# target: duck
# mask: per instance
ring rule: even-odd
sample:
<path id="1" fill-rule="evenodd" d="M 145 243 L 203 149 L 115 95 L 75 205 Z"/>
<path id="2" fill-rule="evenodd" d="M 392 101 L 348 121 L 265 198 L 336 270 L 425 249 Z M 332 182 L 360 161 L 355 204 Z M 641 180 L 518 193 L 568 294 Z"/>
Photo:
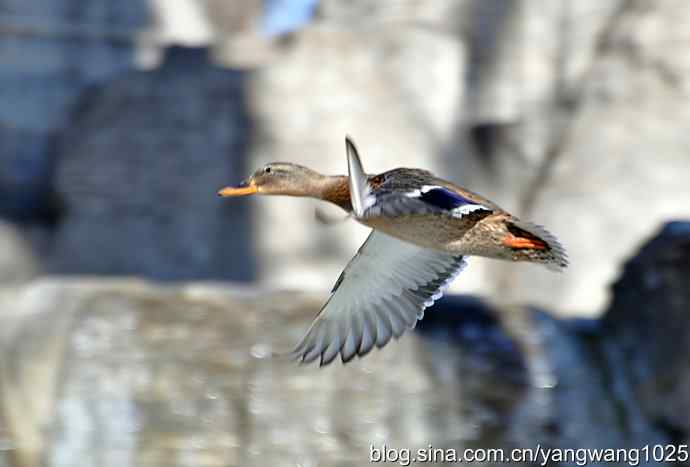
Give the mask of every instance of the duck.
<path id="1" fill-rule="evenodd" d="M 218 196 L 225 197 L 256 195 L 310 197 L 336 205 L 356 221 L 372 229 L 368 237 L 337 279 L 327 300 L 302 338 L 287 356 L 304 364 L 318 360 L 320 366 L 329 365 L 339 354 L 343 363 L 368 354 L 374 347 L 380 348 L 415 327 L 427 308 L 433 305 L 467 265 L 467 257 L 474 256 L 541 264 L 554 271 L 561 271 L 569 265 L 565 249 L 557 239 L 542 226 L 521 220 L 486 198 L 422 169 L 398 168 L 374 175 L 365 173 L 356 144 L 350 136 L 345 137 L 348 175 L 324 175 L 301 165 L 285 162 L 268 163 L 238 185 L 219 189 Z"/>

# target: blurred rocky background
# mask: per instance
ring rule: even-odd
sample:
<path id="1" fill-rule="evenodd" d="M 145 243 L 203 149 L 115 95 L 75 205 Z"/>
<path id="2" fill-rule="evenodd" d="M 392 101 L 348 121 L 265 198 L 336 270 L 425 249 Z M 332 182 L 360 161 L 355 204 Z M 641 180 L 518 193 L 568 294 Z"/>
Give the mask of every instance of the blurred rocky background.
<path id="1" fill-rule="evenodd" d="M 633 447 L 656 443 L 688 444 L 690 373 L 687 363 L 690 303 L 690 209 L 690 10 L 683 0 L 439 0 L 222 0 L 0 0 L 0 311 L 4 319 L 0 340 L 0 466 L 147 465 L 362 465 L 368 461 L 369 443 L 406 447 L 583 447 Z M 241 179 L 266 161 L 290 160 L 327 173 L 345 173 L 343 135 L 353 134 L 372 173 L 400 166 L 422 166 L 485 195 L 520 216 L 548 226 L 568 248 L 572 266 L 559 276 L 536 266 L 474 259 L 451 291 L 473 294 L 449 297 L 430 310 L 419 331 L 349 367 L 297 368 L 270 355 L 288 348 L 300 336 L 339 273 L 368 233 L 354 222 L 325 227 L 314 221 L 315 202 L 303 199 L 217 200 L 216 189 Z"/>

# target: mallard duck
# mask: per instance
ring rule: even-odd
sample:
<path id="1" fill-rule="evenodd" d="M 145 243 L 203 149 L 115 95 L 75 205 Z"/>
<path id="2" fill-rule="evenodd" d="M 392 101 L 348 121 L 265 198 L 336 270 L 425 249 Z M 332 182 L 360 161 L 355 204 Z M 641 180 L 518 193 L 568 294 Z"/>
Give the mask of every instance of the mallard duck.
<path id="1" fill-rule="evenodd" d="M 310 197 L 336 204 L 360 223 L 372 228 L 371 233 L 336 281 L 328 300 L 290 356 L 305 364 L 318 359 L 321 366 L 329 364 L 339 355 L 344 363 L 356 356 L 365 356 L 374 346 L 381 348 L 393 338 L 398 338 L 423 318 L 424 310 L 440 298 L 447 287 L 467 265 L 466 257 L 474 255 L 513 261 L 540 263 L 554 270 L 561 270 L 567 266 L 565 251 L 556 238 L 540 226 L 520 220 L 485 198 L 421 169 L 398 168 L 376 175 L 367 175 L 363 169 L 357 149 L 351 138 L 346 137 L 348 176 L 326 176 L 297 164 L 278 162 L 265 165 L 237 187 L 225 187 L 218 192 L 219 196 L 278 195 Z"/>

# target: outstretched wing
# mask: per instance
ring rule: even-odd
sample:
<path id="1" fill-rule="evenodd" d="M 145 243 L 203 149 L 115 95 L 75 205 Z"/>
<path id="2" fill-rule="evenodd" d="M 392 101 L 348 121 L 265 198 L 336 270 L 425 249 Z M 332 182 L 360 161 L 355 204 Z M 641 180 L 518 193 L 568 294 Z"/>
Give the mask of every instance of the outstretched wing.
<path id="1" fill-rule="evenodd" d="M 467 263 L 462 256 L 456 256 L 407 243 L 377 231 L 373 231 L 339 277 L 328 300 L 315 319 L 304 337 L 291 353 L 292 357 L 307 364 L 319 358 L 321 365 L 329 364 L 339 353 L 344 363 L 350 360 L 356 355 L 363 356 L 375 346 L 380 348 L 387 344 L 392 337 L 398 338 L 408 329 L 414 328 L 417 320 L 423 317 L 424 309 L 433 304 Z"/>

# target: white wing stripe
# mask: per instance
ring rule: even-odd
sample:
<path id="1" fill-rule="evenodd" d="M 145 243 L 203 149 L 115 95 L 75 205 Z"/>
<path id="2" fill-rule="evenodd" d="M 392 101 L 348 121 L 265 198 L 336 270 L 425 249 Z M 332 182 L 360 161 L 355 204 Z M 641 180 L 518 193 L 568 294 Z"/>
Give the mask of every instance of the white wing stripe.
<path id="1" fill-rule="evenodd" d="M 461 218 L 466 215 L 477 210 L 489 210 L 482 205 L 475 204 L 473 205 L 464 205 L 454 209 L 451 211 L 453 216 Z"/>

